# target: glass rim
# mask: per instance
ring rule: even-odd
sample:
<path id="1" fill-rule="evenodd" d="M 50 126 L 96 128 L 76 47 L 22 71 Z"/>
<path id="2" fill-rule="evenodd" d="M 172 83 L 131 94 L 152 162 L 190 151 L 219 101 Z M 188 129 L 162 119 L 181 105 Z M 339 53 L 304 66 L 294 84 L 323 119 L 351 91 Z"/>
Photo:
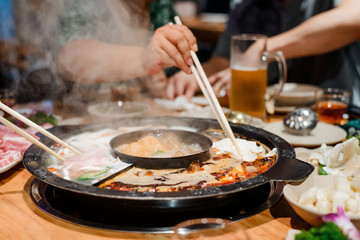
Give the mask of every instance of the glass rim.
<path id="1" fill-rule="evenodd" d="M 342 94 L 347 97 L 350 96 L 351 93 L 348 91 L 343 89 L 337 88 L 324 88 L 316 91 L 319 95 L 320 93 L 325 94 Z"/>
<path id="2" fill-rule="evenodd" d="M 240 34 L 237 34 L 232 36 L 231 39 L 234 40 L 252 40 L 265 39 L 269 38 L 264 34 L 253 34 L 244 33 Z"/>

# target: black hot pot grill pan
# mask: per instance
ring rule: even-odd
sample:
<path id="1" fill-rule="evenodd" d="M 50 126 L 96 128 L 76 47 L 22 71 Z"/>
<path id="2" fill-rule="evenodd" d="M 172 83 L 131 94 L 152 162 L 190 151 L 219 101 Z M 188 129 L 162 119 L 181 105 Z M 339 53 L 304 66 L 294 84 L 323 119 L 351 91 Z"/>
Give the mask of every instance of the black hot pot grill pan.
<path id="1" fill-rule="evenodd" d="M 23 161 L 24 165 L 29 172 L 41 181 L 52 186 L 60 189 L 68 194 L 74 202 L 78 202 L 80 206 L 88 207 L 90 211 L 95 207 L 111 214 L 115 209 L 121 212 L 140 213 L 158 214 L 163 212 L 176 214 L 178 212 L 195 211 L 201 209 L 207 209 L 211 210 L 211 206 L 220 206 L 236 201 L 240 204 L 242 200 L 249 198 L 249 193 L 253 189 L 261 186 L 270 182 L 285 181 L 290 182 L 301 181 L 307 178 L 314 169 L 312 165 L 300 160 L 296 159 L 295 152 L 291 145 L 283 139 L 278 136 L 261 129 L 256 128 L 248 125 L 239 125 L 231 124 L 234 134 L 238 137 L 259 141 L 270 149 L 277 148 L 278 152 L 277 160 L 271 168 L 262 174 L 247 180 L 217 187 L 211 187 L 202 189 L 178 191 L 179 192 L 140 192 L 122 191 L 99 188 L 95 186 L 89 186 L 66 180 L 55 175 L 47 170 L 44 157 L 45 153 L 42 149 L 35 145 L 31 145 L 24 154 Z M 170 128 L 181 128 L 192 129 L 198 133 L 210 128 L 215 129 L 220 129 L 218 122 L 212 119 L 174 117 L 151 117 L 149 118 L 142 118 L 120 119 L 115 121 L 97 124 L 73 126 L 58 126 L 51 129 L 50 131 L 62 139 L 64 139 L 83 132 L 92 131 L 110 127 L 116 128 L 127 126 L 131 127 L 138 126 L 166 126 Z M 40 141 L 50 147 L 55 142 L 39 134 L 41 138 Z"/>

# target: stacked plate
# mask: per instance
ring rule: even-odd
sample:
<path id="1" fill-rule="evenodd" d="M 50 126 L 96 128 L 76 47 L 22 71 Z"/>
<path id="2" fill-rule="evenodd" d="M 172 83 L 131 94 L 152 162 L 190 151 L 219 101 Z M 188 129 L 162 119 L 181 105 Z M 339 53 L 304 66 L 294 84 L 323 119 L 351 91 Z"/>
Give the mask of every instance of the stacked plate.
<path id="1" fill-rule="evenodd" d="M 281 93 L 275 100 L 275 111 L 279 113 L 286 113 L 291 111 L 298 107 L 313 107 L 315 103 L 315 91 L 322 89 L 319 87 L 314 85 L 297 83 L 285 83 L 283 89 Z M 273 86 L 269 86 L 267 91 L 271 94 L 275 90 L 276 85 L 271 85 Z"/>

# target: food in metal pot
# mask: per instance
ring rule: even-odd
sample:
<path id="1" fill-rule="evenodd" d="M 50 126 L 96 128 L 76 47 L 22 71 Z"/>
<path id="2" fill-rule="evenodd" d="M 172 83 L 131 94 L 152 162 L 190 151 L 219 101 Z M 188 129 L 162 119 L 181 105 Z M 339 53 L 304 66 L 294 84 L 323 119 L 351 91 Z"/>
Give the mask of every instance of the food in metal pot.
<path id="1" fill-rule="evenodd" d="M 154 157 L 161 158 L 172 157 L 176 157 L 188 155 L 193 154 L 202 150 L 201 146 L 198 144 L 191 144 L 189 145 L 182 142 L 176 135 L 171 133 L 157 135 L 151 134 L 147 135 L 136 141 L 127 144 L 123 144 L 117 147 L 116 146 L 116 150 L 122 153 L 129 155 L 143 157 Z"/>
<path id="2" fill-rule="evenodd" d="M 229 139 L 225 137 L 223 133 L 218 130 L 204 129 L 203 133 L 208 135 L 214 141 L 209 160 L 200 163 L 195 160 L 188 168 L 170 169 L 145 169 L 133 167 L 126 171 L 100 185 L 101 188 L 114 189 L 124 191 L 130 191 L 167 192 L 205 188 L 215 186 L 220 186 L 245 180 L 256 176 L 266 171 L 275 163 L 277 156 L 277 149 L 270 149 L 261 143 L 244 139 L 236 139 L 241 149 L 241 156 L 237 154 L 234 147 Z M 47 160 L 48 164 L 48 170 L 61 177 L 72 181 L 91 180 L 101 175 L 111 173 L 121 161 L 112 157 L 109 151 L 109 140 L 120 133 L 126 131 L 126 129 L 105 129 L 100 131 L 90 132 L 86 132 L 73 136 L 66 141 L 84 153 L 82 156 L 77 156 L 66 149 L 60 148 L 56 150 L 65 157 L 66 161 L 62 162 L 50 155 Z M 160 149 L 155 148 L 148 152 L 152 154 Z M 148 139 L 153 143 L 159 141 L 152 138 Z M 165 141 L 165 148 L 172 144 Z M 127 131 L 131 131 L 134 129 L 130 127 Z"/>

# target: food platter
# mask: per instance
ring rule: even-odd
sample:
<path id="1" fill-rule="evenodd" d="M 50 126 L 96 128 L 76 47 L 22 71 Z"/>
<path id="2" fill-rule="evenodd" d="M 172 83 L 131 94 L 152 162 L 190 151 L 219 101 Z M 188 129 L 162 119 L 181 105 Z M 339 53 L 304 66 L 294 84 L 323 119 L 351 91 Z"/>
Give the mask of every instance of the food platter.
<path id="1" fill-rule="evenodd" d="M 140 214 L 146 214 L 151 215 L 164 213 L 169 214 L 189 214 L 194 211 L 208 211 L 213 206 L 224 207 L 247 198 L 247 191 L 276 182 L 289 181 L 300 181 L 306 179 L 313 170 L 313 166 L 300 160 L 296 159 L 294 149 L 286 141 L 279 137 L 266 131 L 247 125 L 231 125 L 235 134 L 239 137 L 245 137 L 249 139 L 258 141 L 265 145 L 270 149 L 277 148 L 278 150 L 276 162 L 270 169 L 263 173 L 247 180 L 215 187 L 199 188 L 200 189 L 169 192 L 145 192 L 123 191 L 99 188 L 95 186 L 89 186 L 62 178 L 48 171 L 45 164 L 44 151 L 33 145 L 29 148 L 24 155 L 24 165 L 28 171 L 42 182 L 58 189 L 62 189 L 65 193 L 77 195 L 81 198 L 91 199 L 96 202 L 108 207 L 115 207 L 121 212 L 135 215 Z M 52 132 L 63 139 L 70 136 L 80 133 L 112 126 L 116 127 L 123 126 L 135 127 L 142 126 L 157 126 L 161 125 L 166 126 L 170 129 L 179 129 L 183 128 L 192 129 L 196 132 L 202 132 L 209 128 L 221 130 L 216 120 L 178 117 L 155 117 L 153 118 L 143 118 L 121 119 L 116 121 L 90 125 L 78 126 L 62 126 L 53 128 Z M 49 140 L 41 137 L 41 141 L 50 146 L 53 143 Z M 213 133 L 217 134 L 218 130 Z"/>

